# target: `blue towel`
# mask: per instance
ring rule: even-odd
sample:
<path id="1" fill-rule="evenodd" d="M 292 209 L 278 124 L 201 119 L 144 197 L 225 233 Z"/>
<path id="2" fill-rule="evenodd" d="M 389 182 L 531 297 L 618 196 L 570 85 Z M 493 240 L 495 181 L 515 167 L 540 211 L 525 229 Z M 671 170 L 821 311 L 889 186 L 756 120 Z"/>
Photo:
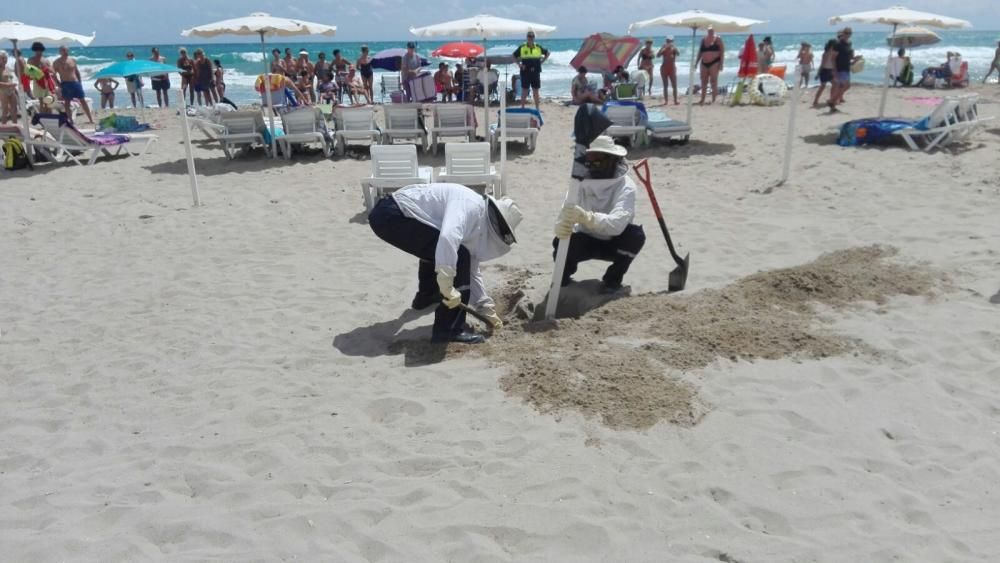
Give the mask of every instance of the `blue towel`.
<path id="1" fill-rule="evenodd" d="M 533 115 L 538 121 L 540 126 L 544 124 L 541 113 L 537 109 L 531 108 L 507 108 L 506 111 L 507 113 L 528 114 Z M 498 122 L 500 117 L 500 113 L 498 110 L 497 114 Z"/>
<path id="2" fill-rule="evenodd" d="M 892 137 L 895 131 L 918 126 L 920 122 L 890 119 L 875 119 L 869 118 L 852 121 L 842 124 L 837 144 L 844 147 L 874 144 Z"/>

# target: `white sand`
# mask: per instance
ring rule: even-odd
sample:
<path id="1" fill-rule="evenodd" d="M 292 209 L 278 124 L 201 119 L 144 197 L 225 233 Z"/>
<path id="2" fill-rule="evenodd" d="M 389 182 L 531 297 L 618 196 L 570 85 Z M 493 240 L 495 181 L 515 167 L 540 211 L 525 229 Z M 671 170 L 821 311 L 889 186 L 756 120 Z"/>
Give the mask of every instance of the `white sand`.
<path id="1" fill-rule="evenodd" d="M 199 142 L 196 150 L 205 207 L 191 208 L 179 131 L 171 116 L 152 154 L 88 167 L 46 166 L 31 174 L 0 174 L 0 557 L 12 561 L 256 560 L 355 561 L 997 561 L 1000 557 L 1000 309 L 988 299 L 1000 290 L 1000 174 L 997 170 L 1000 123 L 993 124 L 965 148 L 926 155 L 899 148 L 843 149 L 832 144 L 828 129 L 847 119 L 870 115 L 878 100 L 874 90 L 857 89 L 840 116 L 801 107 L 792 182 L 762 195 L 778 176 L 787 108 L 695 108 L 695 139 L 686 147 L 656 147 L 632 153 L 650 158 L 661 203 L 675 236 L 693 260 L 687 291 L 723 286 L 749 273 L 805 263 L 826 251 L 877 243 L 899 247 L 901 258 L 948 273 L 952 284 L 933 298 L 905 297 L 823 313 L 823 321 L 883 353 L 812 360 L 728 361 L 684 374 L 708 412 L 693 428 L 661 423 L 645 431 L 612 430 L 573 411 L 544 416 L 498 387 L 505 369 L 470 356 L 431 363 L 406 342 L 429 336 L 430 316 L 405 311 L 416 285 L 416 262 L 376 239 L 364 222 L 358 184 L 369 163 L 306 157 L 288 163 L 255 156 L 228 162 L 216 144 Z M 517 247 L 500 264 L 532 271 L 531 286 L 543 287 L 551 273 L 551 225 L 565 191 L 571 110 L 549 105 L 537 153 L 512 152 L 510 191 L 525 213 Z M 671 263 L 644 194 L 637 208 L 650 240 L 626 279 L 636 293 L 664 291 Z M 929 109 L 901 99 L 923 91 L 892 91 L 889 112 L 918 116 Z M 983 115 L 999 115 L 1000 91 L 979 88 Z M 598 277 L 604 266 L 587 263 L 578 277 Z M 493 266 L 495 284 L 510 274 Z"/>

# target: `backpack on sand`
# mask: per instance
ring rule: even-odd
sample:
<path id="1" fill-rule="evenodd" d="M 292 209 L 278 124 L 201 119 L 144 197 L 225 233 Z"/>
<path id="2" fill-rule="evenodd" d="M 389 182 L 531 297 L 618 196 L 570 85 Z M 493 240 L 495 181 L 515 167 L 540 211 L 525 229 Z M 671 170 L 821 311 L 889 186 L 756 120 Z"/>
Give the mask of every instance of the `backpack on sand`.
<path id="1" fill-rule="evenodd" d="M 2 146 L 3 156 L 3 165 L 6 170 L 18 170 L 26 168 L 33 168 L 28 158 L 28 154 L 22 141 L 15 138 L 10 138 L 5 141 Z"/>

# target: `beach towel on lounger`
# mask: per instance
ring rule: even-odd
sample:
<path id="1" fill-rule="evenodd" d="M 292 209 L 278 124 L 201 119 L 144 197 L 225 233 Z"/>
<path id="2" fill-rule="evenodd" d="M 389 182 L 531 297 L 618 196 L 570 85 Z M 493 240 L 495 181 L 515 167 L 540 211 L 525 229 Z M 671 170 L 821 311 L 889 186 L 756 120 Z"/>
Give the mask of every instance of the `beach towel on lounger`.
<path id="1" fill-rule="evenodd" d="M 36 114 L 32 119 L 32 125 L 39 125 L 42 119 L 58 119 L 59 127 L 66 127 L 74 133 L 76 137 L 87 143 L 105 146 L 116 146 L 130 142 L 130 136 L 121 134 L 107 134 L 85 135 L 75 128 L 72 123 L 67 118 L 65 114 Z"/>
<path id="2" fill-rule="evenodd" d="M 926 129 L 926 120 L 919 122 L 904 120 L 867 118 L 847 122 L 842 125 L 837 143 L 844 147 L 874 144 L 884 141 L 893 137 L 894 131 L 905 129 L 913 127 Z"/>
<path id="3" fill-rule="evenodd" d="M 633 107 L 637 108 L 640 114 L 640 119 L 638 125 L 646 125 L 649 120 L 649 115 L 643 103 L 641 102 L 630 100 L 608 100 L 603 105 L 601 109 L 602 113 L 606 113 L 608 107 L 613 106 Z"/>

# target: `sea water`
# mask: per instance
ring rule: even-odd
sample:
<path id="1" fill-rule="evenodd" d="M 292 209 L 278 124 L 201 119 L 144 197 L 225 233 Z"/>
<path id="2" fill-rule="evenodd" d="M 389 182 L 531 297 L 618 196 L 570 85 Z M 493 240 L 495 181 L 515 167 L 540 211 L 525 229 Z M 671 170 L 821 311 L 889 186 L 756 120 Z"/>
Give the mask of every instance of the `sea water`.
<path id="1" fill-rule="evenodd" d="M 190 55 L 198 47 L 203 47 L 209 59 L 218 59 L 224 67 L 227 97 L 239 104 L 259 101 L 261 97 L 252 89 L 257 76 L 263 72 L 264 56 L 258 43 L 199 44 L 196 39 L 182 44 L 156 45 L 171 65 L 175 63 L 179 48 L 186 47 Z M 947 51 L 958 51 L 969 64 L 971 80 L 981 80 L 992 60 L 1000 33 L 989 31 L 944 31 L 939 33 L 943 41 L 935 45 L 908 51 L 918 76 L 923 68 L 943 64 Z M 539 43 L 550 51 L 550 57 L 542 69 L 542 97 L 569 98 L 571 80 L 576 75 L 570 63 L 583 41 L 579 38 L 560 39 L 540 38 Z M 73 47 L 70 54 L 77 59 L 88 95 L 95 101 L 100 99 L 93 85 L 92 75 L 109 63 L 125 59 L 126 52 L 133 51 L 137 58 L 149 58 L 152 45 L 129 45 L 131 46 Z M 855 51 L 866 59 L 864 72 L 854 75 L 855 82 L 881 83 L 889 51 L 885 32 L 855 32 L 853 39 Z M 785 64 L 793 70 L 801 41 L 811 42 L 815 56 L 814 69 L 818 67 L 823 45 L 835 35 L 831 32 L 795 34 L 771 34 L 776 54 L 775 64 Z M 325 51 L 330 61 L 332 49 L 340 49 L 344 57 L 353 62 L 360 54 L 361 42 L 327 42 L 289 41 L 280 38 L 267 44 L 267 50 L 291 48 L 296 55 L 300 49 L 308 50 L 314 63 L 320 51 Z M 735 80 L 739 63 L 738 56 L 747 34 L 722 34 L 726 47 L 725 66 L 719 82 L 725 83 Z M 691 34 L 676 29 L 675 43 L 679 50 L 678 77 L 681 90 L 687 87 L 689 63 L 691 59 Z M 432 58 L 429 53 L 446 41 L 418 41 L 418 52 L 432 63 L 427 69 L 434 71 L 439 60 L 453 64 L 460 61 Z M 521 42 L 513 39 L 490 40 L 487 45 L 490 53 L 512 53 Z M 384 49 L 403 47 L 408 39 L 397 41 L 367 43 L 372 54 Z M 116 102 L 118 106 L 128 105 L 128 96 L 123 83 L 117 92 Z M 149 80 L 145 79 L 144 99 L 147 105 L 155 105 L 155 96 L 149 88 Z M 502 77 L 508 79 L 518 71 L 515 65 L 497 67 Z M 654 35 L 638 35 L 640 39 L 652 38 L 657 49 L 663 42 L 665 29 Z M 179 86 L 179 75 L 173 74 L 170 79 L 173 93 Z M 659 93 L 662 87 L 657 70 L 654 77 L 655 93 Z M 376 71 L 375 90 L 378 99 L 380 71 Z M 758 43 L 767 34 L 759 33 L 754 36 Z M 591 80 L 599 80 L 598 74 L 591 74 Z M 636 62 L 634 58 L 629 67 L 635 69 Z"/>

